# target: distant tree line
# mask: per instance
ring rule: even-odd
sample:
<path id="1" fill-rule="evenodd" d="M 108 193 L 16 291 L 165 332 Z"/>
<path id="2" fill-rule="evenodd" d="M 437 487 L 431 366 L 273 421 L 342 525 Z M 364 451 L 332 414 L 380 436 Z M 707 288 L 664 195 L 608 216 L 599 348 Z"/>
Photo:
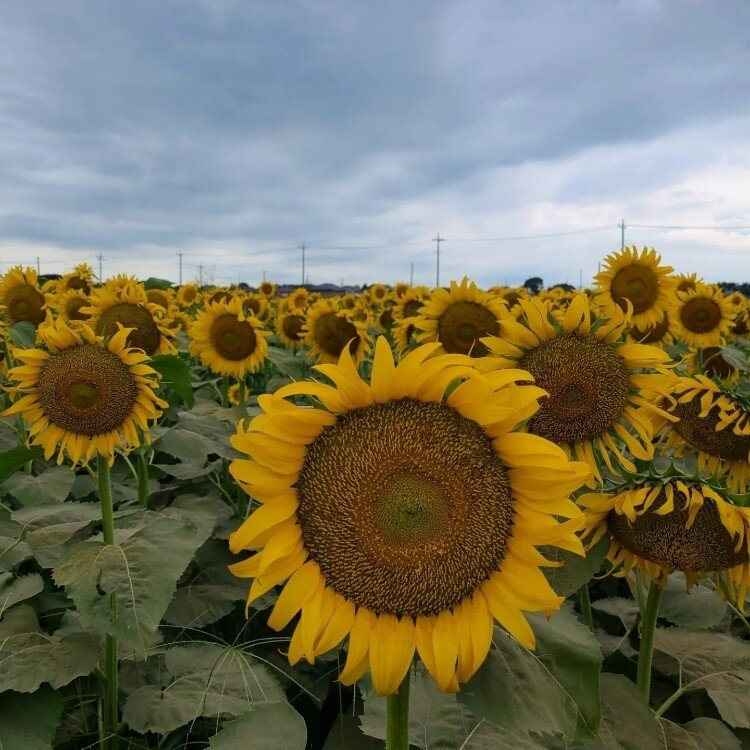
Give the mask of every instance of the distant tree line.
<path id="1" fill-rule="evenodd" d="M 738 291 L 749 297 L 750 295 L 750 282 L 743 282 L 739 283 L 735 282 L 718 282 L 718 285 L 724 293 L 730 293 Z"/>

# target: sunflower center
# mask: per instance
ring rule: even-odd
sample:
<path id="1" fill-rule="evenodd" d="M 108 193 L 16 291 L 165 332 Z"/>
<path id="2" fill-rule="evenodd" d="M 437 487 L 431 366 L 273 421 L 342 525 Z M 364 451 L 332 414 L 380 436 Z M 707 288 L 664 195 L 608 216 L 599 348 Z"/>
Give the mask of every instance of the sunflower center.
<path id="1" fill-rule="evenodd" d="M 438 319 L 437 331 L 439 340 L 447 352 L 452 353 L 469 354 L 473 357 L 487 356 L 488 349 L 478 340 L 484 336 L 497 336 L 499 332 L 499 325 L 493 313 L 483 305 L 472 302 L 457 302 L 449 306 Z"/>
<path id="2" fill-rule="evenodd" d="M 403 313 L 403 318 L 409 317 L 417 316 L 422 306 L 422 301 L 414 299 L 408 301 L 404 304 Z"/>
<path id="3" fill-rule="evenodd" d="M 161 338 L 161 334 L 157 324 L 149 311 L 144 307 L 134 304 L 122 302 L 115 304 L 103 311 L 97 323 L 97 333 L 108 339 L 119 331 L 118 323 L 127 328 L 133 328 L 127 339 L 127 346 L 142 349 L 146 354 L 151 355 L 157 351 Z"/>
<path id="4" fill-rule="evenodd" d="M 349 343 L 350 353 L 355 354 L 359 340 L 356 327 L 344 317 L 332 312 L 323 314 L 314 324 L 314 336 L 315 344 L 324 352 L 334 357 L 339 357 L 345 346 Z"/>
<path id="5" fill-rule="evenodd" d="M 68 302 L 66 306 L 66 314 L 69 320 L 87 320 L 88 316 L 80 312 L 81 308 L 89 304 L 86 299 L 79 297 L 73 297 Z"/>
<path id="6" fill-rule="evenodd" d="M 519 362 L 519 367 L 530 372 L 538 385 L 549 393 L 549 398 L 543 399 L 539 409 L 529 422 L 529 431 L 555 442 L 575 443 L 596 438 L 609 429 L 622 414 L 629 397 L 629 373 L 626 363 L 617 353 L 615 348 L 597 340 L 594 336 L 583 336 L 571 333 L 558 336 L 529 351 Z"/>
<path id="7" fill-rule="evenodd" d="M 407 398 L 350 411 L 321 433 L 309 447 L 297 484 L 299 505 L 298 516 L 306 549 L 320 566 L 328 585 L 345 597 L 379 614 L 386 612 L 401 615 L 434 614 L 458 604 L 497 568 L 505 555 L 513 524 L 513 504 L 504 466 L 481 427 L 444 404 L 423 402 Z"/>
<path id="8" fill-rule="evenodd" d="M 213 347 L 218 354 L 225 359 L 232 361 L 240 361 L 252 355 L 256 348 L 257 338 L 254 329 L 247 321 L 241 320 L 231 313 L 226 313 L 217 317 L 211 326 L 209 335 Z"/>
<path id="9" fill-rule="evenodd" d="M 688 330 L 695 333 L 706 333 L 712 331 L 721 323 L 722 317 L 721 309 L 718 304 L 709 298 L 701 297 L 695 297 L 687 301 L 680 309 L 680 319 L 684 327 Z"/>
<path id="10" fill-rule="evenodd" d="M 700 417 L 701 410 L 700 397 L 695 397 L 690 401 L 677 404 L 672 413 L 680 419 L 674 426 L 675 431 L 680 435 L 691 445 L 707 454 L 727 460 L 747 460 L 750 453 L 750 435 L 741 436 L 734 433 L 731 425 L 720 430 L 716 430 L 720 417 L 720 409 L 718 405 L 713 406 L 705 417 Z"/>
<path id="11" fill-rule="evenodd" d="M 85 294 L 89 294 L 90 290 L 90 286 L 88 282 L 84 279 L 78 276 L 74 276 L 67 280 L 66 286 L 68 290 L 82 290 Z"/>
<path id="12" fill-rule="evenodd" d="M 72 433 L 90 436 L 103 434 L 120 427 L 132 412 L 137 397 L 137 384 L 127 365 L 115 354 L 105 348 L 88 344 L 84 344 L 66 349 L 51 355 L 42 367 L 38 383 L 38 397 L 50 422 Z"/>
<path id="13" fill-rule="evenodd" d="M 731 377 L 736 369 L 721 356 L 722 351 L 721 347 L 706 347 L 698 350 L 702 363 L 703 371 L 711 377 L 717 377 L 721 379 L 725 379 Z"/>
<path id="14" fill-rule="evenodd" d="M 669 319 L 666 313 L 660 322 L 652 326 L 642 329 L 634 325 L 630 332 L 633 339 L 641 343 L 649 344 L 661 341 L 669 329 Z"/>
<path id="15" fill-rule="evenodd" d="M 748 561 L 747 549 L 734 552 L 734 540 L 722 523 L 715 501 L 706 498 L 690 529 L 686 528 L 689 511 L 681 509 L 685 503 L 684 494 L 675 490 L 675 510 L 661 516 L 655 513 L 667 499 L 663 490 L 646 513 L 637 517 L 631 526 L 626 516 L 611 511 L 608 516 L 608 525 L 615 538 L 626 549 L 637 556 L 672 570 L 689 571 L 715 571 L 727 569 Z"/>
<path id="16" fill-rule="evenodd" d="M 44 318 L 44 299 L 37 289 L 30 285 L 21 285 L 10 290 L 7 294 L 4 301 L 7 311 L 8 316 L 13 323 L 24 321 L 29 322 L 36 326 L 40 324 Z"/>
<path id="17" fill-rule="evenodd" d="M 292 341 L 299 341 L 303 339 L 302 331 L 305 321 L 304 317 L 295 314 L 291 314 L 284 317 L 282 321 L 282 329 L 285 335 Z"/>
<path id="18" fill-rule="evenodd" d="M 654 305 L 659 295 L 659 286 L 658 277 L 648 267 L 635 264 L 621 269 L 614 276 L 611 286 L 611 294 L 613 299 L 623 310 L 627 309 L 626 299 L 631 301 L 634 313 L 638 314 L 646 311 Z"/>

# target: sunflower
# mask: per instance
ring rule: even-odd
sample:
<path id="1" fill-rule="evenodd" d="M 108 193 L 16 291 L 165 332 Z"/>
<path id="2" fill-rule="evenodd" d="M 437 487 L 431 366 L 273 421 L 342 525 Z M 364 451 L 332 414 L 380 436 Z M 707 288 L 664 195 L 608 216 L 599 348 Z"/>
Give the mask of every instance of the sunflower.
<path id="1" fill-rule="evenodd" d="M 81 310 L 91 304 L 86 293 L 79 289 L 70 289 L 58 295 L 53 304 L 62 319 L 68 321 L 79 321 L 88 320 L 89 316 Z"/>
<path id="2" fill-rule="evenodd" d="M 404 319 L 394 325 L 391 332 L 394 340 L 394 347 L 396 354 L 399 359 L 403 357 L 416 344 L 416 340 L 415 336 L 418 332 L 415 327 L 416 317 Z"/>
<path id="3" fill-rule="evenodd" d="M 59 294 L 74 290 L 83 292 L 84 295 L 88 295 L 91 290 L 91 286 L 94 276 L 94 270 L 89 264 L 83 263 L 75 267 L 74 271 L 63 275 L 56 284 L 56 289 Z"/>
<path id="4" fill-rule="evenodd" d="M 696 273 L 691 273 L 689 274 L 676 274 L 673 278 L 675 291 L 680 292 L 692 291 L 696 289 L 696 285 L 703 282 L 698 277 Z"/>
<path id="5" fill-rule="evenodd" d="M 271 298 L 276 296 L 276 286 L 273 282 L 267 281 L 263 281 L 258 288 L 260 294 L 267 298 Z"/>
<path id="6" fill-rule="evenodd" d="M 637 326 L 631 326 L 629 333 L 631 339 L 639 343 L 648 344 L 664 344 L 672 341 L 670 333 L 669 316 L 665 313 L 662 319 L 656 324 L 640 328 Z"/>
<path id="7" fill-rule="evenodd" d="M 302 310 L 304 310 L 308 304 L 309 294 L 307 289 L 303 287 L 298 287 L 286 298 L 292 307 Z"/>
<path id="8" fill-rule="evenodd" d="M 348 348 L 358 365 L 362 361 L 370 349 L 371 341 L 366 329 L 366 321 L 359 320 L 361 309 L 357 307 L 353 310 L 339 309 L 335 301 L 320 299 L 308 308 L 304 330 L 305 342 L 309 350 L 307 356 L 321 363 L 337 363 L 343 349 Z"/>
<path id="9" fill-rule="evenodd" d="M 199 293 L 198 285 L 194 283 L 186 284 L 179 287 L 176 294 L 176 302 L 183 308 L 189 307 L 198 301 Z"/>
<path id="10" fill-rule="evenodd" d="M 248 315 L 244 312 L 241 299 L 237 297 L 227 302 L 219 302 L 207 303 L 205 307 L 197 316 L 190 329 L 190 353 L 198 356 L 203 364 L 216 374 L 224 376 L 233 376 L 241 380 L 248 372 L 257 372 L 264 364 L 268 350 L 267 339 L 271 334 L 262 329 L 262 323 L 256 318 Z"/>
<path id="11" fill-rule="evenodd" d="M 683 341 L 692 347 L 720 346 L 722 342 L 729 334 L 733 325 L 734 309 L 724 298 L 718 287 L 697 283 L 692 290 L 676 292 L 671 301 L 669 309 L 670 331 L 675 338 Z"/>
<path id="12" fill-rule="evenodd" d="M 242 297 L 242 304 L 245 314 L 258 318 L 259 320 L 263 320 L 267 316 L 269 309 L 269 303 L 267 298 L 261 294 L 249 294 L 246 296 Z"/>
<path id="13" fill-rule="evenodd" d="M 8 270 L 0 279 L 0 310 L 9 324 L 21 322 L 29 322 L 36 327 L 45 319 L 45 297 L 37 282 L 37 271 L 30 267 L 24 268 L 19 265 Z"/>
<path id="14" fill-rule="evenodd" d="M 434 290 L 419 312 L 414 326 L 419 330 L 416 340 L 420 343 L 436 341 L 441 344 L 441 352 L 465 354 L 475 357 L 481 357 L 487 354 L 487 349 L 479 340 L 484 336 L 496 336 L 499 331 L 498 319 L 505 313 L 505 305 L 487 293 L 480 290 L 474 282 L 469 283 L 468 278 L 464 277 L 460 284 L 451 280 L 450 289 L 438 288 Z"/>
<path id="15" fill-rule="evenodd" d="M 175 297 L 173 289 L 163 289 L 153 288 L 146 291 L 146 296 L 149 302 L 157 305 L 168 311 L 173 306 Z"/>
<path id="16" fill-rule="evenodd" d="M 140 282 L 137 277 L 127 274 L 118 274 L 106 280 L 105 287 L 113 292 L 118 292 L 128 285 L 140 286 Z"/>
<path id="17" fill-rule="evenodd" d="M 737 383 L 740 378 L 740 370 L 724 358 L 722 347 L 705 347 L 692 350 L 684 355 L 683 361 L 687 374 L 694 375 L 698 374 L 705 375 L 709 378 L 726 381 L 730 383 Z"/>
<path id="18" fill-rule="evenodd" d="M 581 554 L 579 509 L 568 497 L 589 476 L 585 464 L 569 461 L 560 449 L 539 437 L 515 432 L 519 412 L 533 411 L 542 391 L 533 385 L 517 385 L 529 375 L 518 371 L 480 375 L 464 355 L 437 355 L 440 344 L 427 344 L 410 353 L 395 367 L 386 338 L 378 337 L 370 382 L 361 379 L 347 347 L 337 363 L 316 367 L 336 385 L 302 381 L 258 398 L 263 412 L 245 428 L 241 423 L 231 445 L 251 458 L 234 460 L 229 470 L 248 494 L 262 504 L 230 537 L 231 551 L 260 550 L 231 567 L 235 575 L 252 579 L 247 606 L 289 577 L 268 620 L 272 629 L 282 629 L 301 611 L 287 654 L 292 665 L 304 657 L 308 662 L 337 646 L 348 635 L 348 655 L 340 680 L 351 685 L 369 668 L 377 694 L 394 694 L 408 670 L 416 651 L 442 691 L 454 691 L 476 671 L 488 653 L 495 619 L 524 646 L 534 648 L 534 634 L 521 611 L 552 611 L 564 601 L 553 592 L 539 567 L 550 564 L 535 548 L 550 543 Z M 285 399 L 292 396 L 313 398 L 322 408 L 299 407 Z"/>
<path id="19" fill-rule="evenodd" d="M 399 323 L 408 318 L 417 317 L 427 295 L 416 289 L 410 289 L 405 292 L 397 301 L 393 309 L 393 315 L 395 323 Z"/>
<path id="20" fill-rule="evenodd" d="M 207 304 L 218 302 L 229 302 L 236 295 L 231 291 L 224 288 L 220 288 L 207 294 L 205 298 L 204 298 Z"/>
<path id="21" fill-rule="evenodd" d="M 662 424 L 658 435 L 662 453 L 673 449 L 676 456 L 683 456 L 696 452 L 698 472 L 724 478 L 733 492 L 746 492 L 750 483 L 750 408 L 748 398 L 724 383 L 719 383 L 703 375 L 677 377 L 671 389 L 674 404 L 666 407 L 676 419 Z"/>
<path id="22" fill-rule="evenodd" d="M 116 448 L 128 451 L 142 444 L 140 429 L 148 440 L 149 421 L 158 418 L 167 404 L 157 396 L 158 374 L 147 364 L 148 358 L 144 353 L 127 347 L 129 329 L 121 328 L 106 343 L 84 322 L 72 329 L 63 319 L 39 328 L 38 337 L 47 349 L 14 349 L 13 356 L 24 364 L 9 370 L 8 379 L 17 383 L 11 390 L 21 396 L 3 415 L 21 414 L 30 427 L 29 434 L 31 444 L 43 446 L 46 460 L 58 451 L 58 463 L 62 463 L 66 453 L 75 465 L 89 462 L 97 453 L 113 462 Z"/>
<path id="23" fill-rule="evenodd" d="M 382 303 L 388 298 L 389 294 L 388 288 L 382 284 L 374 284 L 368 289 L 371 302 L 379 303 L 378 302 Z"/>
<path id="24" fill-rule="evenodd" d="M 170 321 L 164 308 L 149 301 L 145 291 L 140 284 L 127 283 L 114 291 L 106 287 L 94 290 L 90 298 L 90 306 L 81 308 L 80 312 L 91 316 L 90 324 L 97 334 L 106 338 L 114 335 L 121 326 L 130 329 L 128 346 L 142 349 L 150 356 L 157 354 L 170 354 L 176 351 L 171 341 L 177 332 L 169 327 Z"/>
<path id="25" fill-rule="evenodd" d="M 240 405 L 241 386 L 239 382 L 238 382 L 231 385 L 228 390 L 228 398 L 229 404 L 234 405 Z"/>
<path id="26" fill-rule="evenodd" d="M 275 331 L 282 344 L 287 348 L 295 350 L 302 346 L 304 342 L 304 327 L 306 319 L 305 313 L 298 309 L 291 309 L 290 311 L 279 315 L 276 320 Z"/>
<path id="27" fill-rule="evenodd" d="M 658 324 L 662 320 L 670 301 L 669 295 L 673 282 L 669 275 L 673 269 L 668 266 L 660 266 L 660 256 L 652 249 L 643 248 L 640 255 L 635 247 L 608 255 L 605 260 L 606 268 L 595 276 L 598 292 L 595 300 L 609 315 L 616 306 L 626 312 L 628 305 L 632 306 L 632 325 L 642 329 Z"/>
<path id="28" fill-rule="evenodd" d="M 408 283 L 404 282 L 398 282 L 393 288 L 393 295 L 396 300 L 400 300 L 412 287 Z"/>
<path id="29" fill-rule="evenodd" d="M 588 545 L 592 546 L 608 533 L 610 540 L 608 558 L 616 574 L 629 575 L 635 570 L 643 577 L 647 576 L 659 586 L 664 586 L 670 573 L 677 571 L 683 572 L 690 588 L 704 572 L 714 572 L 718 591 L 743 608 L 750 581 L 750 511 L 734 506 L 728 499 L 706 483 L 695 480 L 672 479 L 665 483 L 649 481 L 608 493 L 581 494 L 577 503 L 586 510 L 586 527 L 583 536 L 590 535 Z"/>
<path id="30" fill-rule="evenodd" d="M 535 299 L 521 302 L 523 316 L 517 321 L 508 315 L 501 322 L 500 337 L 489 337 L 482 340 L 491 354 L 481 362 L 482 369 L 520 368 L 531 373 L 535 382 L 549 394 L 527 425 L 528 431 L 557 443 L 572 456 L 587 461 L 597 480 L 601 481 L 597 457 L 614 473 L 619 473 L 609 455 L 628 471 L 635 471 L 635 466 L 624 453 L 620 441 L 635 458 L 651 460 L 655 452 L 652 443 L 654 429 L 648 413 L 655 412 L 663 419 L 670 419 L 669 415 L 653 403 L 656 398 L 667 394 L 674 378 L 664 369 L 670 358 L 661 348 L 627 342 L 628 315 L 614 307 L 611 320 L 599 318 L 592 325 L 590 303 L 584 294 L 578 293 L 570 304 L 561 324 L 553 319 L 548 303 Z"/>

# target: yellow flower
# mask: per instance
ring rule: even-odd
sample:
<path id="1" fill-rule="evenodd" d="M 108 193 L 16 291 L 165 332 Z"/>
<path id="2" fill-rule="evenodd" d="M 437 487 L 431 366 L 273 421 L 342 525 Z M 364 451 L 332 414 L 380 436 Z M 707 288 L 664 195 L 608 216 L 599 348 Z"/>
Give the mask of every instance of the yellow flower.
<path id="1" fill-rule="evenodd" d="M 635 247 L 608 255 L 605 261 L 605 269 L 595 276 L 598 290 L 596 301 L 610 316 L 616 307 L 625 312 L 632 305 L 632 324 L 642 330 L 659 323 L 663 318 L 669 304 L 669 295 L 673 282 L 669 275 L 673 269 L 668 266 L 660 266 L 660 256 L 653 250 L 643 249 L 640 255 Z"/>
<path id="2" fill-rule="evenodd" d="M 245 314 L 241 298 L 235 297 L 228 301 L 209 302 L 198 314 L 190 329 L 190 352 L 198 356 L 203 364 L 216 374 L 224 376 L 231 375 L 239 379 L 243 378 L 247 372 L 257 372 L 265 361 L 268 350 L 267 339 L 271 334 L 262 329 L 262 324 L 254 316 Z"/>
<path id="3" fill-rule="evenodd" d="M 247 606 L 288 578 L 268 621 L 272 629 L 282 629 L 301 611 L 289 648 L 289 662 L 312 661 L 348 638 L 348 656 L 340 678 L 346 685 L 357 681 L 369 667 L 377 694 L 394 694 L 409 668 L 416 651 L 442 691 L 454 691 L 474 674 L 488 654 L 495 619 L 525 647 L 534 648 L 534 635 L 522 611 L 554 611 L 561 603 L 539 568 L 550 564 L 536 548 L 548 544 L 582 553 L 575 531 L 581 524 L 579 509 L 568 497 L 590 474 L 585 464 L 569 461 L 558 447 L 536 436 L 515 432 L 519 412 L 532 412 L 542 391 L 534 386 L 517 384 L 529 374 L 516 371 L 480 375 L 465 355 L 434 355 L 440 346 L 434 342 L 416 349 L 395 366 L 387 340 L 379 337 L 369 382 L 361 379 L 347 348 L 337 364 L 319 365 L 316 369 L 335 383 L 299 382 L 258 398 L 263 413 L 238 430 L 231 444 L 250 458 L 233 460 L 230 471 L 247 493 L 262 504 L 230 537 L 231 551 L 259 550 L 231 567 L 235 575 L 252 579 Z M 289 397 L 313 398 L 322 409 L 295 405 Z"/>
<path id="4" fill-rule="evenodd" d="M 275 331 L 279 339 L 283 344 L 287 348 L 295 350 L 303 345 L 304 341 L 304 329 L 306 317 L 302 310 L 292 308 L 290 311 L 278 315 L 275 326 Z"/>
<path id="5" fill-rule="evenodd" d="M 630 472 L 636 468 L 624 452 L 621 444 L 636 458 L 650 460 L 654 454 L 652 442 L 654 430 L 649 414 L 655 412 L 663 418 L 670 417 L 653 403 L 657 395 L 666 395 L 674 378 L 664 369 L 670 358 L 661 348 L 627 342 L 628 316 L 614 307 L 611 321 L 600 317 L 592 325 L 590 304 L 585 294 L 577 293 L 560 322 L 555 321 L 548 303 L 535 299 L 520 302 L 524 315 L 517 321 L 509 316 L 500 321 L 500 337 L 482 339 L 491 355 L 481 362 L 482 369 L 520 368 L 531 373 L 535 382 L 550 394 L 527 424 L 528 431 L 557 443 L 572 456 L 586 461 L 600 482 L 599 461 L 603 461 L 612 473 L 619 473 L 618 464 Z"/>
<path id="6" fill-rule="evenodd" d="M 176 298 L 177 302 L 183 309 L 189 307 L 198 301 L 199 293 L 198 285 L 194 283 L 186 284 L 179 287 L 176 294 Z"/>
<path id="7" fill-rule="evenodd" d="M 670 331 L 675 338 L 683 341 L 693 347 L 720 346 L 730 333 L 734 320 L 734 308 L 723 296 L 719 288 L 697 283 L 692 290 L 676 292 L 671 301 L 669 308 Z"/>
<path id="8" fill-rule="evenodd" d="M 65 292 L 59 294 L 53 299 L 51 304 L 57 310 L 59 317 L 66 321 L 81 321 L 88 320 L 89 316 L 81 311 L 90 304 L 89 298 L 83 290 L 72 288 Z"/>
<path id="9" fill-rule="evenodd" d="M 147 363 L 149 358 L 140 351 L 126 347 L 129 329 L 121 328 L 106 344 L 83 322 L 72 329 L 62 320 L 40 327 L 38 334 L 46 349 L 14 349 L 13 356 L 23 364 L 10 369 L 8 379 L 17 383 L 11 391 L 21 396 L 4 414 L 21 414 L 28 424 L 31 444 L 42 446 L 47 460 L 58 450 L 58 463 L 62 463 L 66 452 L 74 464 L 87 463 L 96 454 L 106 456 L 112 464 L 116 447 L 126 451 L 141 445 L 140 429 L 148 437 L 149 421 L 156 419 L 167 404 L 155 395 L 159 376 Z"/>
<path id="10" fill-rule="evenodd" d="M 7 271 L 0 279 L 0 310 L 9 324 L 25 321 L 37 326 L 45 319 L 45 297 L 38 285 L 36 270 L 30 267 L 24 268 L 17 266 Z"/>
<path id="11" fill-rule="evenodd" d="M 309 350 L 307 356 L 321 363 L 333 363 L 337 362 L 343 350 L 348 347 L 358 365 L 363 360 L 371 346 L 371 340 L 366 329 L 366 314 L 365 321 L 360 320 L 361 307 L 353 310 L 340 309 L 334 300 L 320 299 L 308 308 L 304 332 L 305 342 Z"/>
<path id="12" fill-rule="evenodd" d="M 584 494 L 578 498 L 578 504 L 586 510 L 586 528 L 584 534 L 590 536 L 590 547 L 608 533 L 610 540 L 608 557 L 616 574 L 629 575 L 635 570 L 643 577 L 648 576 L 658 585 L 664 586 L 670 572 L 682 571 L 691 587 L 704 572 L 714 572 L 719 592 L 743 608 L 750 581 L 750 560 L 748 546 L 750 539 L 750 514 L 747 509 L 736 507 L 705 483 L 676 479 L 664 484 L 651 482 L 609 493 Z"/>
<path id="13" fill-rule="evenodd" d="M 414 325 L 420 332 L 416 336 L 418 343 L 439 342 L 441 352 L 466 354 L 475 357 L 482 357 L 488 352 L 480 340 L 483 336 L 498 335 L 498 320 L 506 310 L 504 303 L 479 289 L 474 282 L 469 283 L 468 278 L 464 277 L 460 284 L 452 280 L 449 290 L 436 288 L 420 309 Z"/>

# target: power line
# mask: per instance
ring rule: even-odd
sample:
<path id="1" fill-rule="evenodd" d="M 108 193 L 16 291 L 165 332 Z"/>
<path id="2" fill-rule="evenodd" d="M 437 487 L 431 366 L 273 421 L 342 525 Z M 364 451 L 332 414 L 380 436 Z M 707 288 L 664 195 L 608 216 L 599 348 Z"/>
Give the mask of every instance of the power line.
<path id="1" fill-rule="evenodd" d="M 531 235 L 522 235 L 488 238 L 454 238 L 452 237 L 446 238 L 452 241 L 461 242 L 490 242 L 513 241 L 531 239 L 540 239 L 585 234 L 609 230 L 613 228 L 611 225 L 602 226 L 579 230 Z"/>
<path id="2" fill-rule="evenodd" d="M 695 225 L 659 225 L 637 224 L 629 224 L 628 226 L 632 228 L 655 229 L 670 229 L 701 230 L 750 230 L 750 225 L 721 226 L 719 225 L 707 225 L 703 226 Z"/>

